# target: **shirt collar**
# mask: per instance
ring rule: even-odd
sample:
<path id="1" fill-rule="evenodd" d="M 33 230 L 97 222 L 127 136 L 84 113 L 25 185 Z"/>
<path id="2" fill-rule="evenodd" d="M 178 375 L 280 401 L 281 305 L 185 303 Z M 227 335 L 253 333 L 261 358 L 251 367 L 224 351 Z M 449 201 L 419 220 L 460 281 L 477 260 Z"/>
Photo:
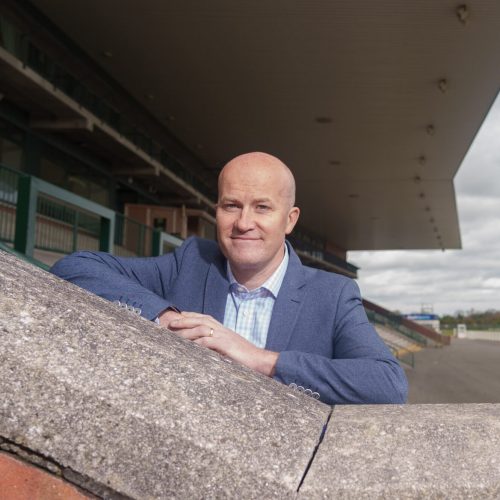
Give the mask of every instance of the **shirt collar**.
<path id="1" fill-rule="evenodd" d="M 259 287 L 255 290 L 259 290 L 263 288 L 267 290 L 276 298 L 280 289 L 288 266 L 289 258 L 289 251 L 287 246 L 288 245 L 284 244 L 285 250 L 283 258 L 280 264 L 273 274 Z M 232 273 L 229 261 L 226 262 L 228 278 L 231 286 L 235 284 L 246 289 L 243 285 L 239 284 Z"/>

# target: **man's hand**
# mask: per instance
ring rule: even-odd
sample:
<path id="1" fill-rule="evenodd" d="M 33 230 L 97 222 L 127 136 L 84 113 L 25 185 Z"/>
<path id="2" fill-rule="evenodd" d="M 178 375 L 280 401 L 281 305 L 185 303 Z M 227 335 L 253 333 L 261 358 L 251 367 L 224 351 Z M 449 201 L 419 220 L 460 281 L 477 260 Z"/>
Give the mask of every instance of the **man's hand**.
<path id="1" fill-rule="evenodd" d="M 181 313 L 178 312 L 171 309 L 164 310 L 158 317 L 159 322 L 160 326 L 161 326 L 168 329 L 169 327 L 168 326 L 170 322 L 176 319 L 181 318 Z"/>
<path id="2" fill-rule="evenodd" d="M 278 357 L 278 353 L 259 348 L 248 341 L 235 332 L 227 328 L 210 316 L 192 312 L 177 313 L 173 311 L 166 311 L 160 318 L 160 324 L 182 337 L 193 341 L 197 344 L 215 351 L 235 361 L 270 377 L 274 376 L 275 368 Z"/>

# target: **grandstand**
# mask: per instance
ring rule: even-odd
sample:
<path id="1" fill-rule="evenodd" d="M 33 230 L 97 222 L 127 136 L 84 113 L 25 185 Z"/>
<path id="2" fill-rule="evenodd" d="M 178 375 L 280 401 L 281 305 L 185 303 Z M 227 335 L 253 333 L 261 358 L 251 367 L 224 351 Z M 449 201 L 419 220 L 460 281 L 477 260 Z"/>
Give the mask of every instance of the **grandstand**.
<path id="1" fill-rule="evenodd" d="M 156 256 L 173 249 L 190 233 L 212 238 L 217 173 L 225 162 L 238 153 L 261 149 L 280 156 L 292 169 L 297 179 L 301 223 L 290 239 L 304 263 L 356 278 L 359 269 L 346 259 L 348 250 L 461 248 L 453 178 L 497 92 L 500 6 L 491 0 L 470 6 L 427 0 L 414 4 L 319 1 L 308 7 L 298 1 L 260 4 L 219 0 L 208 5 L 198 2 L 126 1 L 121 3 L 73 0 L 4 0 L 0 7 L 0 241 L 28 258 L 50 265 L 62 255 L 78 249 L 108 250 L 119 255 Z M 394 353 L 404 362 L 413 365 L 413 353 L 422 347 L 445 345 L 449 339 L 366 301 L 368 315 Z"/>

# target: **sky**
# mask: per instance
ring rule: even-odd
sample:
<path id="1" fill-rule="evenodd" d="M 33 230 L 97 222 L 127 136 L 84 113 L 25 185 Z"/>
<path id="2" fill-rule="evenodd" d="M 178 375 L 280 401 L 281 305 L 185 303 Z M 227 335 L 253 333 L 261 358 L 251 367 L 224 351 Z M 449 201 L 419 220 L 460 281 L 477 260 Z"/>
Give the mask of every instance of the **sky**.
<path id="1" fill-rule="evenodd" d="M 500 98 L 499 94 L 461 165 L 454 181 L 455 186 L 462 243 L 462 250 L 402 251 L 374 251 L 366 252 L 352 251 L 348 253 L 348 261 L 360 267 L 358 283 L 364 297 L 389 309 L 403 313 L 420 312 L 423 305 L 432 307 L 436 315 L 453 314 L 459 311 L 500 309 Z"/>

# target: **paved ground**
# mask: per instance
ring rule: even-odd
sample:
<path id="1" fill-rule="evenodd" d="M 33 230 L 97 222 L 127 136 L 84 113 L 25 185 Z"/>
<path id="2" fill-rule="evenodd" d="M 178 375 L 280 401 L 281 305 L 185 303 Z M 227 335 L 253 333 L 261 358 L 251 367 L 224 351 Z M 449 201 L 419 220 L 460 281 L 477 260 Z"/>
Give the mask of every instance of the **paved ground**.
<path id="1" fill-rule="evenodd" d="M 500 403 L 500 342 L 483 340 L 453 339 L 451 345 L 443 348 L 431 348 L 425 349 L 415 354 L 415 368 L 406 370 L 409 382 L 409 403 Z"/>

